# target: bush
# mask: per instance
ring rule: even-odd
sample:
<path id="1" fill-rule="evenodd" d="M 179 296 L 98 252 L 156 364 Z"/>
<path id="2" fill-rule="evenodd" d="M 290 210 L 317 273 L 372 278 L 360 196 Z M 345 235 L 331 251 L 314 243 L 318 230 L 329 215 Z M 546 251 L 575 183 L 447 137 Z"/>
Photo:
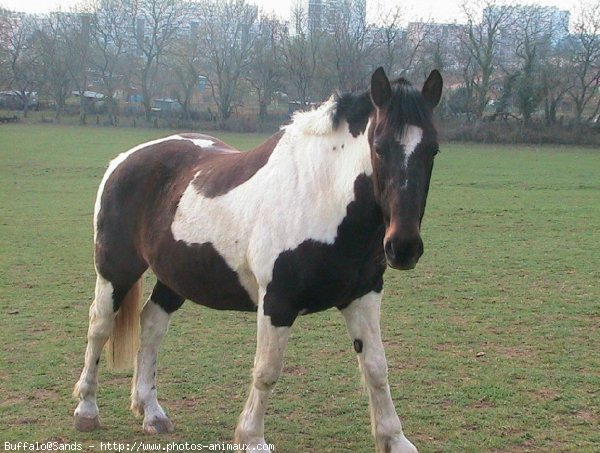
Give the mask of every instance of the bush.
<path id="1" fill-rule="evenodd" d="M 440 121 L 441 136 L 444 140 L 454 142 L 469 142 L 503 144 L 550 144 L 596 146 L 600 146 L 600 133 L 599 129 L 589 125 L 575 126 L 567 126 L 555 125 L 550 127 L 543 124 L 533 123 L 527 127 L 520 122 L 515 120 L 495 122 L 478 122 L 467 124 L 450 121 Z"/>

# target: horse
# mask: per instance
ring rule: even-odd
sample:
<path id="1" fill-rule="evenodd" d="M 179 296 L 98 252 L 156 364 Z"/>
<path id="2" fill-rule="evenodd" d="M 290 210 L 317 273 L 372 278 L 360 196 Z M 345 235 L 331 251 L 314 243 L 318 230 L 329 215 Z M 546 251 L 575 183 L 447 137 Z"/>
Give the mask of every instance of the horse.
<path id="1" fill-rule="evenodd" d="M 143 418 L 143 430 L 150 434 L 173 432 L 174 426 L 157 400 L 156 377 L 158 349 L 172 315 L 187 299 L 213 309 L 257 312 L 257 344 L 249 396 L 235 428 L 234 441 L 252 451 L 270 451 L 264 437 L 264 419 L 269 395 L 282 371 L 284 351 L 296 317 L 335 307 L 343 314 L 369 397 L 372 431 L 378 451 L 387 453 L 414 452 L 417 448 L 405 437 L 391 397 L 386 359 L 380 332 L 380 308 L 383 290 L 383 276 L 387 267 L 403 270 L 414 269 L 424 249 L 420 232 L 438 141 L 432 113 L 440 100 L 443 82 L 439 71 L 433 69 L 420 91 L 403 78 L 391 81 L 380 67 L 370 77 L 370 88 L 364 91 L 333 95 L 315 110 L 295 113 L 290 123 L 253 150 L 241 153 L 210 135 L 184 133 L 145 143 L 119 155 L 111 162 L 99 186 L 94 211 L 94 261 L 97 274 L 95 296 L 90 308 L 84 367 L 73 393 L 79 402 L 74 412 L 75 429 L 88 432 L 100 426 L 96 397 L 97 375 L 101 352 L 107 342 L 108 360 L 118 368 L 135 362 L 130 408 Z M 141 278 L 149 267 L 158 279 L 149 298 L 140 310 Z"/>

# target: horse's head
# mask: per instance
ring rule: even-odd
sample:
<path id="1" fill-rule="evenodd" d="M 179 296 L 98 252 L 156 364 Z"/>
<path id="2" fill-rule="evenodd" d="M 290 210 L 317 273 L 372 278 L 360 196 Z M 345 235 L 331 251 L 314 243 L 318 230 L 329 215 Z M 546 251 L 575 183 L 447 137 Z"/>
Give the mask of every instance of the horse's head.
<path id="1" fill-rule="evenodd" d="M 397 269 L 413 269 L 423 253 L 423 242 L 420 235 L 420 227 L 425 208 L 433 165 L 434 157 L 438 151 L 437 133 L 432 120 L 432 114 L 440 99 L 443 85 L 441 74 L 436 70 L 432 71 L 420 92 L 403 79 L 390 83 L 383 69 L 379 67 L 372 76 L 370 96 L 375 107 L 368 132 L 368 137 L 371 153 L 375 193 L 382 210 L 386 230 L 384 240 L 384 248 L 387 261 L 390 266 Z"/>

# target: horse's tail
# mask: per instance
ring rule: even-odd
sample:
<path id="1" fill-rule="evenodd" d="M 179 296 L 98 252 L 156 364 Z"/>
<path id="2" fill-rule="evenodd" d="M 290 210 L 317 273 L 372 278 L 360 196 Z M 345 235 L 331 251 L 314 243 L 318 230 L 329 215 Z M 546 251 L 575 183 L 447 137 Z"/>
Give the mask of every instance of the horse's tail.
<path id="1" fill-rule="evenodd" d="M 109 368 L 119 370 L 131 368 L 135 356 L 139 347 L 140 337 L 140 308 L 143 289 L 143 276 L 132 286 L 123 300 L 120 308 L 117 313 L 113 329 L 107 344 L 107 360 Z"/>

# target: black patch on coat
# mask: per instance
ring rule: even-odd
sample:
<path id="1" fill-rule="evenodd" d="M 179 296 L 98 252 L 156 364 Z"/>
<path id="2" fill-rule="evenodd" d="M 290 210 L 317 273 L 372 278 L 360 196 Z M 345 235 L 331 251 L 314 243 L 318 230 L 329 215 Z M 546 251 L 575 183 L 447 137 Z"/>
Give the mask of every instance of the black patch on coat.
<path id="1" fill-rule="evenodd" d="M 267 287 L 264 304 L 265 315 L 270 316 L 273 326 L 291 326 L 300 312 L 312 313 L 335 307 L 342 309 L 358 298 L 373 291 L 381 292 L 383 285 L 383 274 L 386 268 L 383 247 L 384 226 L 380 209 L 374 199 L 372 182 L 370 178 L 363 174 L 356 179 L 354 186 L 355 198 L 347 207 L 347 213 L 337 230 L 337 235 L 333 245 L 311 240 L 304 241 L 295 249 L 282 252 L 274 263 L 272 280 Z"/>
<path id="2" fill-rule="evenodd" d="M 174 312 L 179 309 L 182 305 L 185 299 L 176 293 L 164 284 L 159 280 L 156 284 L 151 295 L 150 299 L 162 308 L 166 313 L 170 314 Z"/>
<path id="3" fill-rule="evenodd" d="M 363 341 L 360 339 L 355 339 L 353 342 L 353 347 L 356 353 L 361 353 L 363 350 Z"/>
<path id="4" fill-rule="evenodd" d="M 237 273 L 230 268 L 211 243 L 195 244 L 188 244 L 182 241 L 174 241 L 171 236 L 172 242 L 167 246 L 161 248 L 161 256 L 157 259 L 152 259 L 152 269 L 172 290 L 194 302 L 214 309 L 244 311 L 256 311 L 256 307 L 245 288 L 241 285 Z"/>

